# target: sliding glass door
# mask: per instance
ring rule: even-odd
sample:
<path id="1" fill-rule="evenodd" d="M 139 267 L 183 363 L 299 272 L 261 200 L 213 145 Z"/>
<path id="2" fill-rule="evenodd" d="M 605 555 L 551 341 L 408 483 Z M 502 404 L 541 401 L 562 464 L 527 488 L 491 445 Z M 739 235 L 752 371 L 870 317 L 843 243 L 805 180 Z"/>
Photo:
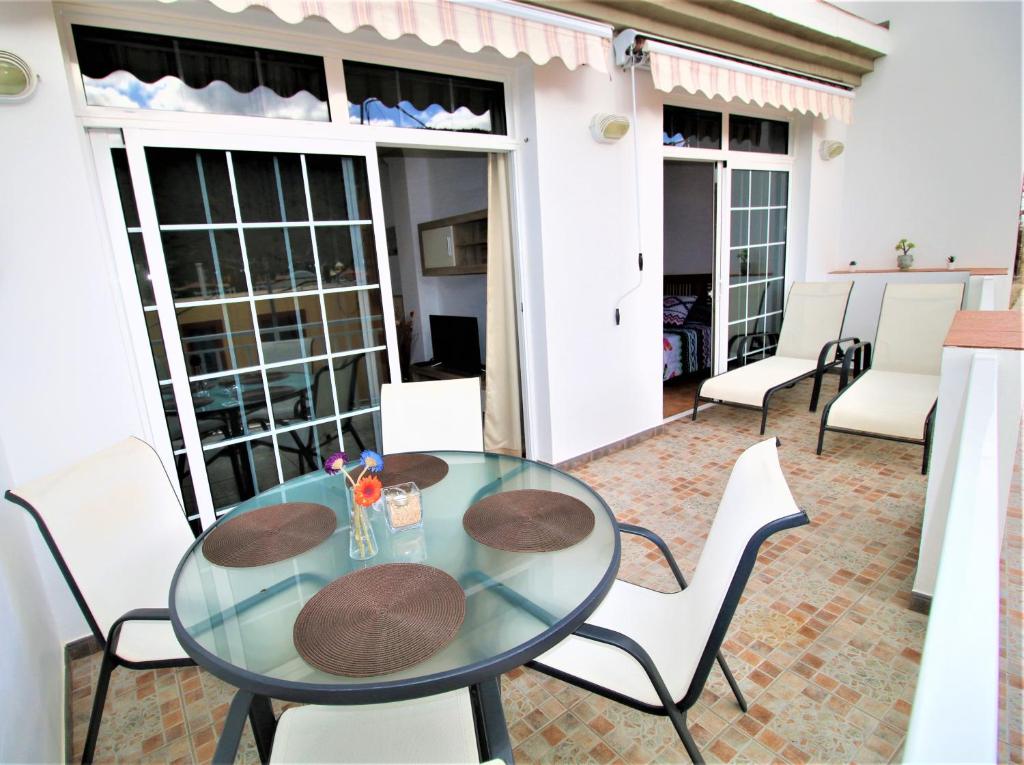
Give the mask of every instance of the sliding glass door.
<path id="1" fill-rule="evenodd" d="M 124 149 L 112 148 L 110 156 L 154 366 L 157 390 L 170 439 L 176 471 L 190 517 L 205 524 L 240 501 L 284 481 L 320 468 L 326 456 L 343 448 L 351 453 L 380 445 L 379 390 L 397 364 L 387 269 L 378 268 L 386 255 L 377 249 L 380 202 L 374 148 L 363 144 L 259 138 L 224 139 L 147 131 L 125 131 Z"/>
<path id="2" fill-rule="evenodd" d="M 729 369 L 749 361 L 773 355 L 782 323 L 785 282 L 789 196 L 789 174 L 787 170 L 730 168 L 727 324 L 728 328 L 727 357 Z"/>

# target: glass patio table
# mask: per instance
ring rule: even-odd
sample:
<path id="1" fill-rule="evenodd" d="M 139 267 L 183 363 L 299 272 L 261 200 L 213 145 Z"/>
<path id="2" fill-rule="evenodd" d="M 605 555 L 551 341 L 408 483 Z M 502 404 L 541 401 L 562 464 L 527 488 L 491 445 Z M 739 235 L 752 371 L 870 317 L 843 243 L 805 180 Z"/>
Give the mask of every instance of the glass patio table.
<path id="1" fill-rule="evenodd" d="M 343 476 L 328 476 L 322 471 L 295 479 L 244 502 L 217 523 L 264 506 L 285 502 L 311 502 L 331 507 L 338 519 L 333 535 L 306 552 L 280 562 L 246 569 L 212 565 L 203 555 L 202 544 L 212 527 L 197 539 L 178 567 L 170 591 L 170 612 L 175 634 L 191 658 L 219 678 L 258 697 L 325 704 L 361 704 L 413 698 L 493 681 L 499 675 L 536 657 L 578 629 L 606 595 L 618 570 L 620 550 L 618 528 L 612 512 L 598 494 L 578 479 L 545 464 L 497 454 L 446 451 L 429 453 L 448 463 L 449 471 L 440 482 L 422 489 L 423 527 L 390 533 L 382 512 L 369 513 L 380 553 L 368 561 L 349 558 L 349 491 Z M 443 570 L 459 583 L 466 594 L 464 622 L 452 642 L 417 665 L 394 673 L 361 678 L 328 674 L 305 662 L 293 644 L 293 625 L 304 604 L 327 584 L 348 573 L 380 564 L 400 562 L 422 563 Z M 539 489 L 559 492 L 581 500 L 596 517 L 593 531 L 576 545 L 554 552 L 514 553 L 491 548 L 472 539 L 463 528 L 463 515 L 471 505 L 488 495 L 519 489 Z"/>

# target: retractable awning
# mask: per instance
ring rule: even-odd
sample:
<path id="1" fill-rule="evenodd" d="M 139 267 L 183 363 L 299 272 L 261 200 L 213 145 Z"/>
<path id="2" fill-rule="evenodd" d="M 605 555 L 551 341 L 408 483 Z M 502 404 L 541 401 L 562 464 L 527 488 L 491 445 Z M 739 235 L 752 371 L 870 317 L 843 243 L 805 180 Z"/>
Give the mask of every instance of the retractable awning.
<path id="1" fill-rule="evenodd" d="M 571 71 L 585 64 L 601 72 L 608 72 L 613 32 L 611 26 L 564 14 L 536 8 L 505 0 L 209 0 L 219 8 L 234 14 L 252 6 L 266 8 L 284 21 L 294 24 L 310 17 L 321 17 L 342 32 L 349 33 L 361 27 L 373 28 L 386 39 L 393 40 L 405 35 L 413 35 L 433 47 L 450 40 L 471 54 L 489 46 L 510 59 L 523 52 L 540 66 L 558 57 Z"/>
<path id="2" fill-rule="evenodd" d="M 692 94 L 702 93 L 710 98 L 719 96 L 727 101 L 734 99 L 763 106 L 770 106 L 850 123 L 854 91 L 816 80 L 680 46 L 645 38 L 634 30 L 626 30 L 616 39 L 615 46 L 620 64 L 626 61 L 626 51 L 631 48 L 634 59 L 640 53 L 648 60 L 655 87 L 665 92 L 680 88 Z"/>

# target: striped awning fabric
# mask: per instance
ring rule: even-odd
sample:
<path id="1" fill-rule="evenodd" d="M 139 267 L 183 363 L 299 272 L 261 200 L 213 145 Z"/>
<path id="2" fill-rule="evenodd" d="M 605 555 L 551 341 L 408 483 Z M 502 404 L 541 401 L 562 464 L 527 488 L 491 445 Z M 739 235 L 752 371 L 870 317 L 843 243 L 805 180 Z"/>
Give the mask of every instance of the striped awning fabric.
<path id="1" fill-rule="evenodd" d="M 852 91 L 811 80 L 707 54 L 689 49 L 648 40 L 644 46 L 648 53 L 655 87 L 667 93 L 678 87 L 692 94 L 701 92 L 710 98 L 719 96 L 727 101 L 737 99 L 745 103 L 776 107 L 829 119 L 834 118 L 848 124 L 851 119 L 853 96 Z"/>
<path id="2" fill-rule="evenodd" d="M 224 11 L 235 13 L 254 6 L 266 8 L 286 22 L 296 24 L 310 17 L 322 17 L 341 32 L 348 33 L 362 27 L 373 28 L 386 39 L 393 40 L 405 35 L 413 35 L 429 45 L 436 46 L 446 41 L 453 41 L 468 52 L 474 53 L 486 47 L 494 48 L 508 59 L 526 53 L 538 66 L 558 57 L 571 71 L 585 64 L 607 74 L 610 61 L 612 30 L 610 26 L 505 0 L 209 0 Z"/>

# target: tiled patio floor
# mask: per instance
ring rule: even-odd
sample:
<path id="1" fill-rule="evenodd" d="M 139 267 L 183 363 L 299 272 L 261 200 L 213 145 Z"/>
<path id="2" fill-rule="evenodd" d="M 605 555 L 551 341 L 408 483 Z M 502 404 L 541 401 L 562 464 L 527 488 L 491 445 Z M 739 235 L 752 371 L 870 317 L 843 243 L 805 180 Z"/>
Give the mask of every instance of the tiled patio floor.
<path id="1" fill-rule="evenodd" d="M 691 730 L 708 761 L 885 762 L 898 759 L 905 736 L 927 618 L 908 609 L 926 483 L 919 471 L 921 448 L 876 440 L 830 434 L 823 457 L 814 456 L 817 417 L 805 411 L 810 389 L 804 384 L 775 398 L 768 434 L 781 437 L 783 466 L 797 500 L 813 519 L 811 525 L 777 536 L 766 544 L 728 635 L 725 651 L 751 706 L 748 715 L 741 714 L 716 668 L 704 696 L 690 714 Z M 581 467 L 574 471 L 604 496 L 621 520 L 646 525 L 665 537 L 687 574 L 693 570 L 731 466 L 741 450 L 757 440 L 758 414 L 719 406 L 703 413 L 697 423 L 678 421 L 654 438 Z M 518 762 L 687 762 L 685 754 L 667 719 L 648 716 L 522 668 L 506 675 L 503 682 L 504 704 Z M 97 756 L 108 761 L 208 762 L 233 690 L 205 673 L 192 669 L 149 672 L 115 671 Z M 1020 482 L 1018 470 L 1007 529 L 1006 618 L 1010 634 L 1001 762 L 1021 760 L 1020 594 Z M 626 539 L 620 577 L 660 589 L 672 589 L 673 582 L 656 550 Z M 98 656 L 76 661 L 72 670 L 74 751 L 81 751 Z M 242 755 L 247 762 L 256 760 L 251 742 Z"/>

